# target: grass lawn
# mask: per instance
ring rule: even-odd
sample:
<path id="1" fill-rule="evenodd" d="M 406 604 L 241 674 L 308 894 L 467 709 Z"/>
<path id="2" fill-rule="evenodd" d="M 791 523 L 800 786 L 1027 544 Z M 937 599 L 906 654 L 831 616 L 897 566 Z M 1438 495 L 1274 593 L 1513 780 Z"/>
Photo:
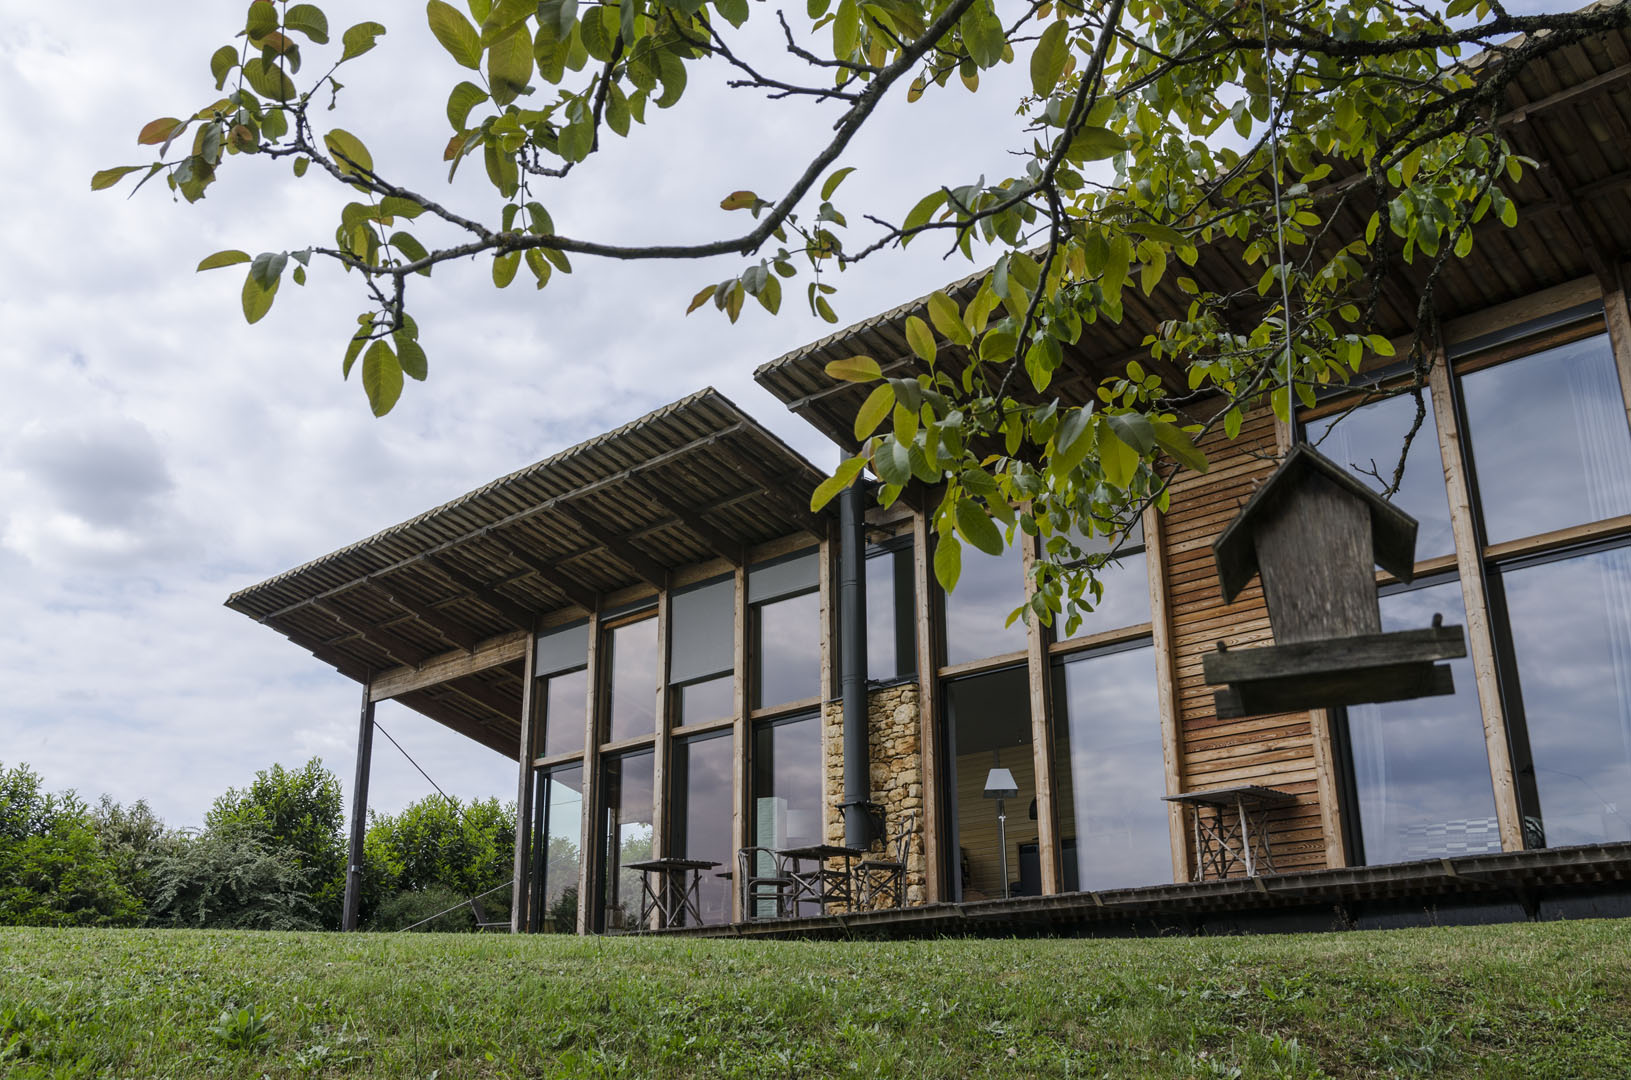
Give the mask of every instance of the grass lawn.
<path id="1" fill-rule="evenodd" d="M 236 1077 L 377 1076 L 428 1078 L 543 1076 L 775 1077 L 784 1076 L 1487 1077 L 1631 1077 L 1631 920 L 1338 934 L 1191 939 L 799 943 L 438 935 L 348 935 L 0 929 L 0 1077 Z"/>

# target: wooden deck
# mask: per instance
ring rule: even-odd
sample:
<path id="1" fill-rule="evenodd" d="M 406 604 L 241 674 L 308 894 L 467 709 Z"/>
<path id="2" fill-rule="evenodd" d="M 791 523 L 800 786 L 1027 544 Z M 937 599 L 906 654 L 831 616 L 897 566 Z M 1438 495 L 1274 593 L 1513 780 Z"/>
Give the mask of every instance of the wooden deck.
<path id="1" fill-rule="evenodd" d="M 920 907 L 773 921 L 682 928 L 657 933 L 698 936 L 788 939 L 863 937 L 904 938 L 955 936 L 1141 935 L 1308 931 L 1631 915 L 1631 842 L 1519 852 L 1475 855 L 1387 865 L 1305 871 L 1226 880 Z"/>

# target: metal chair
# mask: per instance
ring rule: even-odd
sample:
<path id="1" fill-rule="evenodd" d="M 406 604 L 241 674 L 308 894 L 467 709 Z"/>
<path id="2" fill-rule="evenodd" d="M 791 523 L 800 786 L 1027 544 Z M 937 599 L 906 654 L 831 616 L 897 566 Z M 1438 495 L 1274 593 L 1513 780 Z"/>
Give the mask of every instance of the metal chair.
<path id="1" fill-rule="evenodd" d="M 905 878 L 911 842 L 915 827 L 916 811 L 907 813 L 898 832 L 893 836 L 884 853 L 893 857 L 868 858 L 857 864 L 856 872 L 861 888 L 861 908 L 867 910 L 883 907 L 904 907 L 906 896 Z"/>
<path id="2" fill-rule="evenodd" d="M 744 921 L 756 921 L 762 918 L 783 918 L 786 898 L 794 883 L 791 878 L 780 872 L 778 859 L 773 851 L 766 847 L 744 847 L 739 850 L 737 877 Z M 772 914 L 760 915 L 758 908 L 765 900 L 772 904 Z M 769 872 L 761 871 L 762 866 L 772 867 Z"/>

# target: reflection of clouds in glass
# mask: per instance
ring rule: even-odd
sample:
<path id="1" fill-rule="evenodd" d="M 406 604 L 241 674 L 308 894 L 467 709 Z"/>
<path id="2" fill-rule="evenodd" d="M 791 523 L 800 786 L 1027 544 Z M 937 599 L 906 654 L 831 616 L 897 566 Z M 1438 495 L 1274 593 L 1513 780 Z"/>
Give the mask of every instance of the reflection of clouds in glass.
<path id="1" fill-rule="evenodd" d="M 955 589 L 945 595 L 947 664 L 957 664 L 1018 651 L 1026 647 L 1026 629 L 1023 620 L 1017 619 L 1008 627 L 1003 626 L 1008 617 L 1025 599 L 1022 557 L 1017 546 L 1010 546 L 1001 556 L 990 556 L 964 543 L 961 554 L 961 573 Z"/>
<path id="2" fill-rule="evenodd" d="M 1599 335 L 1466 375 L 1460 382 L 1488 543 L 1497 543 L 1631 512 L 1631 436 L 1607 335 Z"/>
<path id="3" fill-rule="evenodd" d="M 822 797 L 821 786 L 821 735 L 819 719 L 812 717 L 790 722 L 761 726 L 756 733 L 755 758 L 755 843 L 765 846 L 791 846 L 821 842 Z"/>
<path id="4" fill-rule="evenodd" d="M 581 863 L 580 842 L 582 823 L 582 770 L 580 766 L 551 772 L 544 783 L 544 801 L 547 807 L 546 838 L 543 879 L 541 883 L 543 894 L 543 916 L 549 917 L 551 909 L 568 889 L 576 891 Z M 556 930 L 565 931 L 572 927 L 557 925 Z"/>
<path id="5" fill-rule="evenodd" d="M 675 854 L 681 857 L 718 862 L 726 870 L 732 865 L 732 737 L 726 736 L 684 741 L 678 745 L 683 788 L 675 794 L 676 799 L 683 800 L 685 823 Z M 730 910 L 730 880 L 704 870 L 700 879 L 700 904 L 705 922 L 714 923 L 728 921 Z"/>
<path id="6" fill-rule="evenodd" d="M 734 694 L 734 679 L 731 674 L 718 678 L 688 685 L 678 690 L 678 714 L 675 721 L 679 725 L 704 723 L 733 716 L 735 712 Z"/>
<path id="7" fill-rule="evenodd" d="M 819 592 L 761 605 L 756 609 L 757 618 L 755 707 L 768 707 L 815 697 L 820 694 L 820 609 Z"/>
<path id="8" fill-rule="evenodd" d="M 1552 846 L 1631 839 L 1631 550 L 1622 548 L 1502 573 L 1510 619 L 1546 843 Z"/>
<path id="9" fill-rule="evenodd" d="M 1089 890 L 1136 886 L 1171 880 L 1171 860 L 1167 805 L 1159 798 L 1166 791 L 1152 649 L 1146 648 L 1085 657 L 1062 665 L 1063 702 L 1068 731 L 1060 741 L 1070 770 L 1071 795 L 1062 806 L 1061 822 L 1066 838 L 1074 834 L 1079 888 Z"/>
<path id="10" fill-rule="evenodd" d="M 1476 682 L 1471 659 L 1450 660 L 1456 691 L 1454 695 L 1348 708 L 1348 719 L 1354 775 L 1366 863 L 1376 864 L 1479 851 L 1501 850 Z M 1429 626 L 1435 614 L 1442 614 L 1447 625 L 1465 625 L 1465 614 L 1459 582 L 1451 582 L 1381 597 L 1383 631 L 1419 629 Z"/>
<path id="11" fill-rule="evenodd" d="M 1323 455 L 1352 472 L 1374 490 L 1379 491 L 1386 485 L 1360 470 L 1374 470 L 1390 484 L 1406 437 L 1416 419 L 1416 401 L 1412 394 L 1403 394 L 1307 423 L 1308 438 Z M 1426 413 L 1411 443 L 1400 488 L 1390 501 L 1419 522 L 1415 559 L 1424 560 L 1451 553 L 1455 549 L 1430 391 L 1423 387 L 1422 398 Z"/>
<path id="12" fill-rule="evenodd" d="M 649 750 L 606 759 L 605 773 L 607 813 L 605 825 L 616 827 L 606 829 L 606 893 L 607 926 L 629 926 L 638 916 L 641 893 L 641 873 L 627 869 L 626 864 L 650 858 L 653 821 L 654 754 Z M 622 909 L 621 918 L 609 914 L 615 909 Z"/>
<path id="13" fill-rule="evenodd" d="M 657 684 L 657 625 L 653 617 L 613 629 L 608 635 L 612 678 L 609 708 L 610 724 L 609 740 L 614 742 L 652 733 L 655 729 L 655 696 Z"/>
<path id="14" fill-rule="evenodd" d="M 545 682 L 544 744 L 542 752 L 545 757 L 582 751 L 586 724 L 588 675 L 587 668 L 578 671 L 552 677 Z"/>
<path id="15" fill-rule="evenodd" d="M 1122 557 L 1098 571 L 1097 576 L 1103 585 L 1103 598 L 1092 611 L 1084 615 L 1080 626 L 1070 639 L 1083 637 L 1150 621 L 1150 613 L 1146 553 L 1139 551 Z M 1064 632 L 1069 611 L 1068 607 L 1058 620 L 1059 639 L 1067 639 Z M 1085 596 L 1090 600 L 1092 595 L 1089 591 Z"/>

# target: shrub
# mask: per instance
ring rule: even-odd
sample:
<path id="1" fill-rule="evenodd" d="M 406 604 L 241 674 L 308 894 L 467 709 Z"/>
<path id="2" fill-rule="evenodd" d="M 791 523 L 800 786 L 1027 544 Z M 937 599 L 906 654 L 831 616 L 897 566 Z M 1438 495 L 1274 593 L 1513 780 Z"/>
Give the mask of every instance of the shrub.
<path id="1" fill-rule="evenodd" d="M 92 827 L 91 814 L 72 791 L 57 795 L 42 792 L 40 777 L 24 764 L 8 770 L 0 765 L 0 924 L 48 926 L 130 925 L 140 921 L 143 905 L 121 878 L 118 864 L 100 847 Z"/>
<path id="2" fill-rule="evenodd" d="M 224 828 L 193 835 L 176 834 L 164 839 L 150 865 L 149 915 L 153 925 L 175 927 L 303 930 L 320 929 L 319 910 L 308 891 L 311 873 L 291 850 L 273 846 L 250 830 Z"/>

